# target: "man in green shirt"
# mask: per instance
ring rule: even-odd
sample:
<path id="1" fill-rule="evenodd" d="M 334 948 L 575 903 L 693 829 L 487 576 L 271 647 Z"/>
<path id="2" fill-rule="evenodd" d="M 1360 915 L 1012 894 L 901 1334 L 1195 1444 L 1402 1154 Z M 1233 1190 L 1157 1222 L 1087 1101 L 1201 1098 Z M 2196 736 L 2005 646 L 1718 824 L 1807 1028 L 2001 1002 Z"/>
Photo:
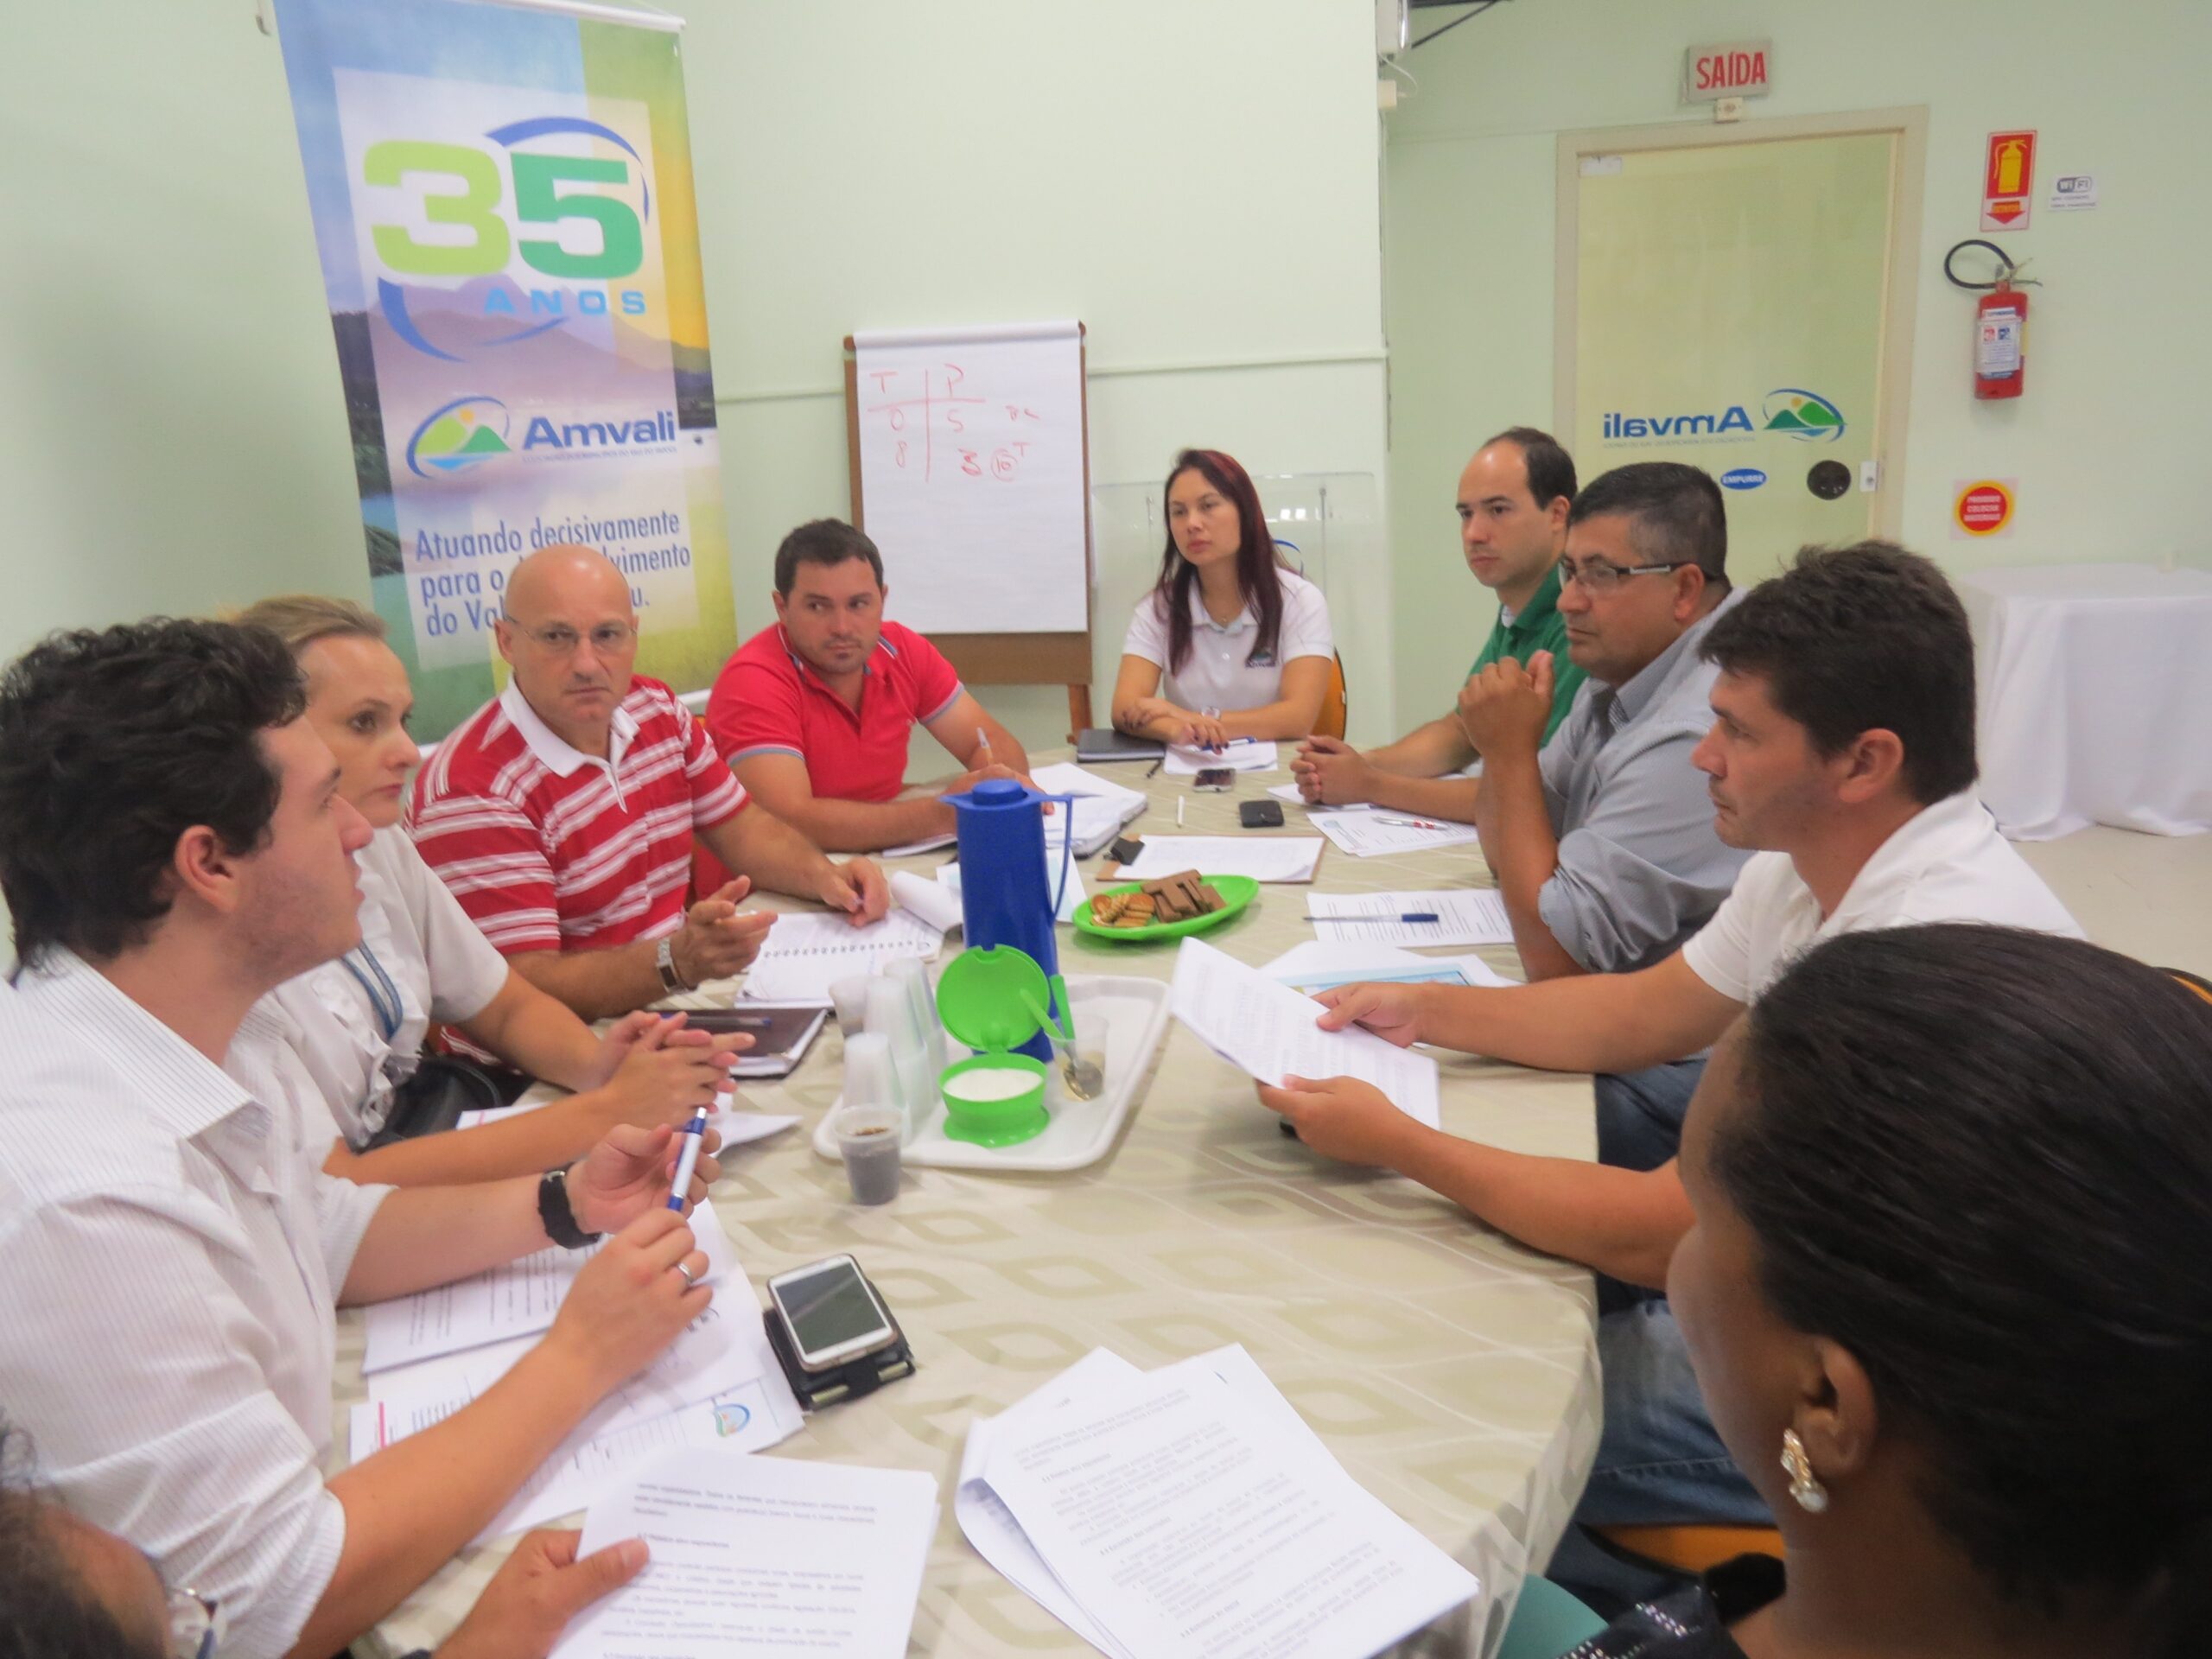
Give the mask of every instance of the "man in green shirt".
<path id="1" fill-rule="evenodd" d="M 1457 503 L 1464 556 L 1475 579 L 1499 596 L 1499 615 L 1469 673 L 1470 681 L 1490 664 L 1509 656 L 1524 664 L 1538 651 L 1552 652 L 1556 675 L 1547 740 L 1562 721 L 1585 676 L 1568 658 L 1565 624 L 1557 609 L 1567 519 L 1577 484 L 1573 459 L 1548 433 L 1517 426 L 1491 438 L 1475 454 L 1459 478 Z M 1365 803 L 1428 817 L 1473 822 L 1478 779 L 1465 773 L 1477 757 L 1455 708 L 1389 745 L 1363 753 L 1338 739 L 1314 736 L 1301 745 L 1293 762 L 1294 777 L 1307 803 L 1334 804 Z"/>

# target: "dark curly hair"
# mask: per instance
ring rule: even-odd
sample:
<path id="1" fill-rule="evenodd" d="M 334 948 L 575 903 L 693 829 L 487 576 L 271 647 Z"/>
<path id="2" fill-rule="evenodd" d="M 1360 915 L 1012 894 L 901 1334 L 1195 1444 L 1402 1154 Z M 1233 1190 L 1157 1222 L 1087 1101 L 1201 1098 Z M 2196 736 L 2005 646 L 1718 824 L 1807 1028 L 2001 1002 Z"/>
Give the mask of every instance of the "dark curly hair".
<path id="1" fill-rule="evenodd" d="M 1819 753 L 1833 757 L 1871 729 L 1890 730 L 1903 744 L 1903 781 L 1923 806 L 1966 791 L 1976 779 L 1974 645 L 1964 609 L 1948 580 L 1932 562 L 1890 542 L 1872 539 L 1844 546 L 1802 548 L 1783 573 L 1758 585 L 1712 626 L 1700 653 L 1726 672 L 1758 674 L 1778 709 L 1806 729 Z"/>
<path id="2" fill-rule="evenodd" d="M 2200 1653 L 2212 1605 L 2212 1007 L 2170 975 L 2075 939 L 1984 925 L 1942 924 L 1847 933 L 1809 951 L 1751 1006 L 1742 1036 L 1741 1107 L 1715 1126 L 1708 1165 L 1717 1185 L 1750 1225 L 1764 1297 L 1790 1327 L 1837 1341 L 1864 1365 L 1889 1425 L 1923 1454 L 1921 1502 L 1991 1585 L 2024 1608 L 2163 1622 L 2140 1653 Z"/>
<path id="3" fill-rule="evenodd" d="M 270 631 L 213 621 L 156 619 L 103 629 L 56 633 L 33 647 L 0 676 L 0 887 L 12 916 L 17 957 L 28 967 L 60 945 L 99 962 L 141 942 L 173 902 L 167 873 L 180 836 L 196 824 L 212 828 L 227 850 L 245 853 L 263 844 L 279 798 L 281 783 L 259 741 L 262 732 L 299 718 L 306 704 L 302 677 L 283 642 Z"/>

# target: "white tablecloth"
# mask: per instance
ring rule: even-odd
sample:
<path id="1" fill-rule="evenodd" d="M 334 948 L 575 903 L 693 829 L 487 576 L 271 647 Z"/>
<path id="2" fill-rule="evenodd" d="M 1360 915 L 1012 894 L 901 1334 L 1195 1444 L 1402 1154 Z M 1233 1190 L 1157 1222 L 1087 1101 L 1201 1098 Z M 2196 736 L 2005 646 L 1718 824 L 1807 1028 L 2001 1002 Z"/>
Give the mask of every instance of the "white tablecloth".
<path id="1" fill-rule="evenodd" d="M 1990 569 L 1962 576 L 1958 584 L 1977 637 L 1981 796 L 2006 836 L 2016 840 L 2049 840 L 2096 823 L 2171 836 L 2212 830 L 2212 572 L 2119 564 Z"/>

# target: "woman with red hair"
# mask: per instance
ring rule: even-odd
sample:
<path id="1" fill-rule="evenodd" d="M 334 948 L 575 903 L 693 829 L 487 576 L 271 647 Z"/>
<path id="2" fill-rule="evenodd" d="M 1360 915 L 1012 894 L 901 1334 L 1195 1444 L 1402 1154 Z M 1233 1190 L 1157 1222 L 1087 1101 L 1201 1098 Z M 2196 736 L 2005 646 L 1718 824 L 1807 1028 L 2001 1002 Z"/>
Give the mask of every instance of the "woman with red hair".
<path id="1" fill-rule="evenodd" d="M 1156 587 L 1137 607 L 1127 636 L 1112 704 L 1113 724 L 1126 734 L 1180 744 L 1216 747 L 1236 736 L 1269 740 L 1302 737 L 1312 733 L 1329 683 L 1333 651 L 1326 601 L 1319 588 L 1281 564 L 1250 477 L 1236 461 L 1218 450 L 1187 449 L 1179 456 L 1166 486 L 1168 537 Z"/>

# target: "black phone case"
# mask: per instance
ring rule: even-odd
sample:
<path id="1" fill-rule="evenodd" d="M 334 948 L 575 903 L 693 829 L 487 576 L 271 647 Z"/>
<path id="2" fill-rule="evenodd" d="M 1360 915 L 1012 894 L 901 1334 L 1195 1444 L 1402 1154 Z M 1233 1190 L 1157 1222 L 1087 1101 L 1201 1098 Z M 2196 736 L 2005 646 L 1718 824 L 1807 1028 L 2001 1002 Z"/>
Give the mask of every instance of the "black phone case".
<path id="1" fill-rule="evenodd" d="M 869 1281 L 895 1335 L 891 1345 L 834 1369 L 817 1372 L 807 1370 L 798 1361 L 787 1330 L 772 1301 L 763 1312 L 764 1326 L 777 1359 L 804 1412 L 870 1395 L 886 1383 L 911 1375 L 918 1366 L 899 1321 Z"/>
<path id="2" fill-rule="evenodd" d="M 1240 822 L 1244 828 L 1281 827 L 1285 821 L 1280 802 L 1269 800 L 1249 800 L 1241 804 L 1239 809 Z"/>

